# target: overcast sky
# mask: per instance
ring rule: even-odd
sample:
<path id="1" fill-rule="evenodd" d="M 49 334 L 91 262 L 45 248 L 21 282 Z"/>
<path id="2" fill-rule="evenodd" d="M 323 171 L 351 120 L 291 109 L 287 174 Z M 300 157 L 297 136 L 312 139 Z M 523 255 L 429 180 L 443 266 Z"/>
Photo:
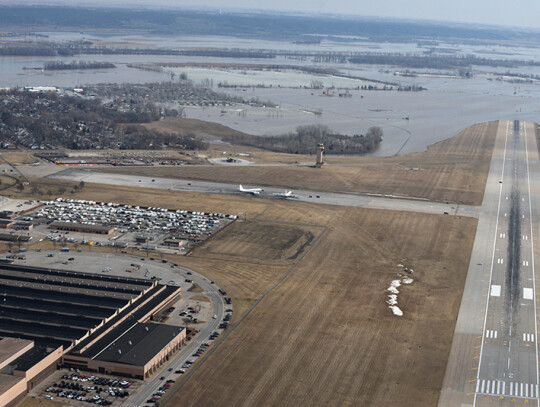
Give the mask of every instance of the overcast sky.
<path id="1" fill-rule="evenodd" d="M 18 0 L 16 4 L 49 4 L 63 1 L 69 4 L 84 3 L 92 3 L 106 5 L 119 5 L 127 3 L 144 5 L 189 7 L 236 8 L 264 9 L 279 11 L 297 11 L 323 13 L 350 14 L 365 16 L 390 17 L 413 19 L 423 19 L 512 26 L 519 27 L 528 27 L 540 29 L 540 0 L 69 0 Z M 0 0 L 1 3 L 10 0 Z"/>

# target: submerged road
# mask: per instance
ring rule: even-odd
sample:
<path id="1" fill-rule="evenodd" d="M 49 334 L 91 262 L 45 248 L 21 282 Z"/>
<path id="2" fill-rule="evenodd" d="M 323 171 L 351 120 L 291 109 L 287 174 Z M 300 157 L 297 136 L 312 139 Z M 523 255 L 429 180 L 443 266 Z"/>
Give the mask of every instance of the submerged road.
<path id="1" fill-rule="evenodd" d="M 287 200 L 323 204 L 392 210 L 419 212 L 437 214 L 444 214 L 474 217 L 478 217 L 478 207 L 462 205 L 439 203 L 433 202 L 419 198 L 398 196 L 380 195 L 363 195 L 303 190 L 295 190 L 296 198 Z M 158 178 L 110 173 L 102 172 L 88 171 L 81 169 L 67 169 L 48 175 L 46 178 L 126 186 L 174 190 L 179 191 L 236 195 L 244 195 L 238 191 L 238 185 L 212 182 Z M 284 189 L 265 187 L 261 195 L 252 199 L 266 198 L 283 199 L 275 197 L 273 193 L 283 193 Z M 248 189 L 254 186 L 243 186 Z"/>
<path id="2" fill-rule="evenodd" d="M 540 196 L 539 192 L 540 170 L 534 124 L 509 121 L 500 124 L 487 183 L 465 287 L 438 406 L 501 406 L 523 404 L 540 406 L 539 369 L 538 363 L 535 252 L 539 238 L 538 217 L 540 210 Z"/>

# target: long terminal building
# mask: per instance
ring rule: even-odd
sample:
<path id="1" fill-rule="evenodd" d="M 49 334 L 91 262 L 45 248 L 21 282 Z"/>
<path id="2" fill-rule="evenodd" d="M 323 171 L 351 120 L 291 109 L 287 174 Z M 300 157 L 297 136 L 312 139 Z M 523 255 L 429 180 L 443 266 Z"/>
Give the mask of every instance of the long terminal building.
<path id="1" fill-rule="evenodd" d="M 155 281 L 6 264 L 0 264 L 0 405 L 13 405 L 37 384 L 60 366 L 71 367 L 103 374 L 114 374 L 141 379 L 149 378 L 185 343 L 186 333 L 183 327 L 160 324 L 152 321 L 179 299 L 182 290 L 178 287 L 159 284 Z"/>

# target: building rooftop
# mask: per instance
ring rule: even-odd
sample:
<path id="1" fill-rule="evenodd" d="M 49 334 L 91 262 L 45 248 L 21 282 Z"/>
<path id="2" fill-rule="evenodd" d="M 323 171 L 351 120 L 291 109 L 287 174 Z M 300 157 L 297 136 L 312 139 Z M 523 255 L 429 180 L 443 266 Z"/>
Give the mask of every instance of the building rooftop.
<path id="1" fill-rule="evenodd" d="M 25 372 L 33 367 L 42 360 L 59 347 L 54 347 L 37 345 L 10 363 L 14 370 L 22 371 Z"/>
<path id="2" fill-rule="evenodd" d="M 52 223 L 48 226 L 52 229 L 57 228 L 74 228 L 87 230 L 102 231 L 108 231 L 115 228 L 113 226 L 101 225 L 97 225 L 85 224 L 73 222 L 66 222 L 56 221 Z"/>
<path id="3" fill-rule="evenodd" d="M 143 366 L 155 357 L 155 355 L 165 347 L 170 341 L 184 330 L 184 328 L 170 325 L 151 323 L 137 323 L 130 327 L 127 331 L 116 340 L 108 345 L 97 354 L 94 358 L 102 361 L 116 362 L 130 365 Z"/>
<path id="4" fill-rule="evenodd" d="M 11 375 L 0 373 L 0 396 L 9 390 L 18 383 L 23 380 L 26 380 L 22 377 L 19 377 Z"/>
<path id="5" fill-rule="evenodd" d="M 6 338 L 0 338 L 0 366 L 3 365 L 5 361 L 9 360 L 14 355 L 26 348 L 30 345 L 33 345 L 33 341 L 16 338 L 4 337 Z"/>
<path id="6" fill-rule="evenodd" d="M 101 324 L 104 318 L 111 317 L 125 308 L 136 307 L 137 301 L 133 304 L 129 303 L 151 291 L 157 284 L 147 280 L 107 276 L 95 274 L 4 264 L 0 264 L 0 294 L 3 300 L 0 304 L 0 336 L 33 340 L 36 344 L 56 348 L 61 345 L 66 349 L 93 329 Z"/>
<path id="7" fill-rule="evenodd" d="M 123 318 L 127 315 L 131 314 L 129 318 L 125 319 L 114 328 L 82 353 L 83 356 L 93 358 L 107 346 L 118 338 L 119 335 L 126 331 L 150 311 L 168 298 L 172 296 L 180 290 L 180 287 L 168 286 L 155 286 L 152 292 L 147 293 L 148 296 L 153 295 L 155 296 L 141 307 L 137 309 L 138 304 L 134 303 L 110 320 L 102 327 L 94 332 L 87 338 L 82 341 L 73 348 L 70 353 L 76 354 L 95 339 L 105 330 L 117 324 Z"/>
<path id="8" fill-rule="evenodd" d="M 5 241 L 9 241 L 18 242 L 16 241 L 26 242 L 30 241 L 32 238 L 32 236 L 15 234 L 11 233 L 0 233 L 0 240 Z"/>

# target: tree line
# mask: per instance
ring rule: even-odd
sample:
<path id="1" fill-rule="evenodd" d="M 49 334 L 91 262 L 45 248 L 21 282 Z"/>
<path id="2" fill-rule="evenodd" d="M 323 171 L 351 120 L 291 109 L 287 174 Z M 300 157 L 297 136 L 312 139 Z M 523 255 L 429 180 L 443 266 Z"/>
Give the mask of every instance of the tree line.
<path id="1" fill-rule="evenodd" d="M 328 127 L 321 125 L 306 125 L 297 127 L 294 133 L 289 133 L 276 136 L 252 136 L 239 139 L 233 136 L 224 138 L 223 141 L 255 147 L 261 148 L 267 150 L 277 152 L 297 154 L 312 154 L 316 153 L 317 145 L 321 142 L 325 147 L 325 153 L 330 154 L 361 154 L 370 152 L 376 149 L 382 140 L 383 132 L 381 128 L 377 126 L 371 126 L 364 136 L 363 134 L 350 136 L 332 132 Z"/>

